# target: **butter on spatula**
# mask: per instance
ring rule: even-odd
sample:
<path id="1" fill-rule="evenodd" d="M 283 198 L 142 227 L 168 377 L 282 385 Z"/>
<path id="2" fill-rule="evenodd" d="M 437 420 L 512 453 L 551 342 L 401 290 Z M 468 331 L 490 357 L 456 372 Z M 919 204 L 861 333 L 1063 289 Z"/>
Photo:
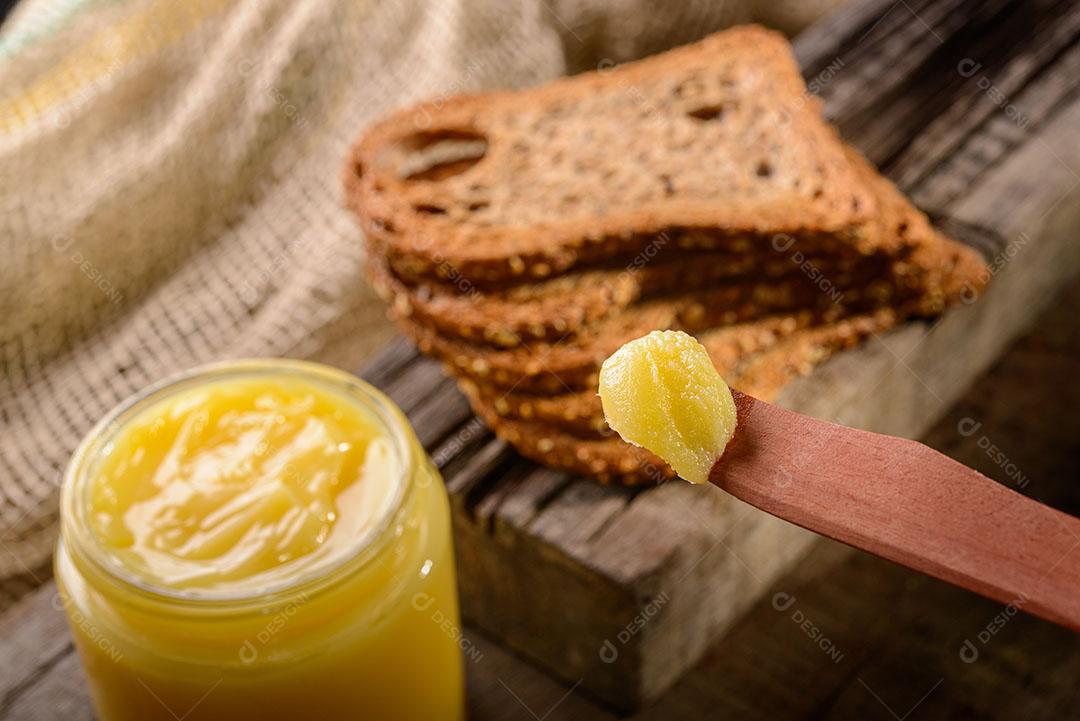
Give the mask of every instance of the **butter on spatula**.
<path id="1" fill-rule="evenodd" d="M 736 409 L 731 391 L 716 370 L 704 347 L 693 337 L 679 331 L 655 331 L 624 345 L 603 363 L 599 378 L 599 392 L 607 424 L 629 443 L 648 449 L 662 458 L 683 478 L 693 483 L 707 483 L 710 470 L 733 436 L 736 425 Z"/>
<path id="2" fill-rule="evenodd" d="M 705 349 L 692 337 L 678 331 L 657 331 L 626 344 L 603 363 L 598 388 L 608 424 L 626 440 L 656 453 L 684 478 L 695 483 L 710 482 L 758 508 L 796 524 L 1080 631 L 1080 520 L 1034 501 L 919 443 L 845 427 L 797 414 L 729 390 L 712 364 Z"/>

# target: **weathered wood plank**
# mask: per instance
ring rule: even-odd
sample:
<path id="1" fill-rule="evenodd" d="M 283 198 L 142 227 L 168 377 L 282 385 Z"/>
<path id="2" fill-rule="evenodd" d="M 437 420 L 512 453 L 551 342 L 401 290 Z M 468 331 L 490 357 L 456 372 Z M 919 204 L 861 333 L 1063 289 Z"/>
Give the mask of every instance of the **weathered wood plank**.
<path id="1" fill-rule="evenodd" d="M 379 386 L 407 415 L 411 414 L 429 405 L 430 394 L 437 389 L 446 385 L 448 380 L 438 364 L 428 359 L 416 356 L 392 374 L 387 382 Z"/>
<path id="2" fill-rule="evenodd" d="M 82 673 L 78 656 L 70 646 L 68 652 L 38 678 L 36 683 L 17 699 L 2 717 L 7 721 L 56 721 L 60 719 L 67 721 L 93 721 L 95 717 L 91 706 L 89 693 Z"/>
<path id="3" fill-rule="evenodd" d="M 362 378 L 376 387 L 385 388 L 395 377 L 400 375 L 407 366 L 419 357 L 419 353 L 413 344 L 403 337 L 398 337 L 391 341 L 365 369 L 360 374 Z"/>
<path id="4" fill-rule="evenodd" d="M 987 36 L 976 36 L 971 46 L 960 45 L 949 54 L 954 60 L 955 75 L 950 81 L 960 84 L 958 99 L 932 119 L 916 140 L 903 149 L 891 163 L 891 171 L 901 186 L 908 188 L 919 186 L 932 175 L 938 164 L 970 140 L 975 142 L 963 175 L 973 180 L 985 169 L 1009 153 L 1009 148 L 1023 141 L 1050 116 L 1064 99 L 1077 88 L 1076 64 L 1080 49 L 1070 47 L 1080 29 L 1080 5 L 1059 3 L 1059 12 L 1039 18 L 1046 28 L 1037 28 L 1041 42 L 1035 45 L 1011 43 L 1017 32 L 1027 32 L 1014 26 L 997 26 Z M 949 197 L 935 198 L 934 205 L 945 205 Z M 984 125 L 985 132 L 974 134 L 974 130 Z M 955 192 L 965 192 L 966 186 L 958 186 Z"/>
<path id="5" fill-rule="evenodd" d="M 837 544 L 822 540 L 792 571 L 776 582 L 699 664 L 652 707 L 630 718 L 640 721 L 685 721 L 715 718 L 784 721 L 808 719 L 969 718 L 1000 720 L 1057 721 L 1073 717 L 1080 702 L 1080 646 L 1071 632 Z M 1073 282 L 1071 290 L 1039 324 L 1037 333 L 1017 346 L 929 433 L 929 443 L 985 473 L 1071 513 L 1080 512 L 1080 490 L 1074 482 L 1080 457 L 1080 416 L 1045 412 L 1050 407 L 1073 408 L 1080 403 L 1080 385 L 1060 386 L 1058 379 L 1080 374 L 1080 339 L 1073 310 L 1080 304 L 1080 283 Z M 0 720 L 91 719 L 84 682 L 55 601 L 55 587 L 46 584 L 0 620 L 0 675 L 5 691 Z M 466 664 L 469 716 L 476 721 L 505 721 L 536 717 L 551 721 L 609 721 L 616 717 L 583 696 L 576 679 L 562 684 L 528 665 L 471 628 L 465 634 L 478 653 Z M 988 453 L 983 437 L 991 439 L 1009 455 L 1007 465 Z M 978 419 L 979 433 L 965 436 L 957 430 L 964 419 Z M 663 620 L 664 613 L 648 618 L 644 632 Z"/>
<path id="6" fill-rule="evenodd" d="M 1078 268 L 1068 236 L 1080 223 L 1072 212 L 1073 168 L 1080 163 L 1066 132 L 1078 123 L 1076 50 L 1080 13 L 1073 4 L 926 0 L 899 3 L 876 0 L 854 6 L 805 33 L 795 45 L 811 86 L 848 139 L 879 163 L 953 234 L 1003 262 L 986 297 L 931 324 L 911 324 L 831 361 L 812 376 L 794 383 L 781 398 L 783 404 L 814 415 L 897 435 L 918 437 L 935 421 Z M 445 442 L 458 450 L 444 470 L 453 499 L 465 615 L 520 652 L 611 701 L 630 706 L 659 694 L 806 549 L 813 536 L 718 493 L 674 485 L 630 495 L 524 465 L 503 445 L 486 437 L 462 453 L 457 430 Z M 405 401 L 422 435 L 450 407 L 452 419 L 429 433 L 443 438 L 460 420 L 460 408 L 422 360 L 384 377 L 392 395 Z M 615 661 L 604 664 L 598 653 L 659 596 L 665 612 L 642 633 L 624 634 Z M 579 618 L 535 623 L 553 605 L 572 610 Z M 1007 112 L 985 87 L 984 75 L 1019 108 Z M 1013 259 L 1018 244 L 1039 250 Z M 972 73 L 961 62 L 969 58 L 983 65 Z"/>
<path id="7" fill-rule="evenodd" d="M 576 483 L 569 486 L 543 509 L 543 513 L 527 526 L 527 531 L 538 539 L 555 545 L 578 558 L 584 565 L 590 563 L 589 551 L 593 540 L 616 518 L 620 516 L 633 496 L 633 492 L 629 489 L 602 486 L 598 484 Z"/>
<path id="8" fill-rule="evenodd" d="M 445 380 L 433 388 L 429 388 L 429 393 L 426 397 L 424 405 L 408 416 L 415 425 L 417 437 L 424 447 L 431 448 L 444 439 L 456 428 L 467 422 L 473 416 L 467 402 L 450 379 Z"/>
<path id="9" fill-rule="evenodd" d="M 567 473 L 544 468 L 537 468 L 516 484 L 512 493 L 501 496 L 498 504 L 493 510 L 496 532 L 501 528 L 507 533 L 526 527 L 559 492 L 571 482 L 571 477 Z"/>
<path id="10" fill-rule="evenodd" d="M 32 686 L 36 678 L 53 666 L 71 650 L 71 643 L 60 607 L 59 597 L 50 583 L 36 591 L 0 617 L 0 668 L 3 672 L 0 676 L 0 718 Z"/>

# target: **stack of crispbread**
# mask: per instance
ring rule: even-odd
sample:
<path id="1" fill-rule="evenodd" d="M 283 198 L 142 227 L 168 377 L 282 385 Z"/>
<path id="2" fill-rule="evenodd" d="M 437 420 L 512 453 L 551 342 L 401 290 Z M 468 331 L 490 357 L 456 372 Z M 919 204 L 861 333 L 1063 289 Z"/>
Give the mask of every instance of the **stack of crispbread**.
<path id="1" fill-rule="evenodd" d="M 672 475 L 661 461 L 622 442 L 605 427 L 596 390 L 598 365 L 621 344 L 655 329 L 676 328 L 697 335 L 730 385 L 761 398 L 772 399 L 787 382 L 831 354 L 912 315 L 936 315 L 951 301 L 978 291 L 986 274 L 977 254 L 935 232 L 925 217 L 820 118 L 817 101 L 807 94 L 786 40 L 776 34 L 750 25 L 646 60 L 565 79 L 534 90 L 458 97 L 405 110 L 372 127 L 355 147 L 346 171 L 347 202 L 360 218 L 369 245 L 371 278 L 391 302 L 392 315 L 425 353 L 435 355 L 460 381 L 478 415 L 523 454 L 548 465 L 606 480 L 655 481 Z"/>

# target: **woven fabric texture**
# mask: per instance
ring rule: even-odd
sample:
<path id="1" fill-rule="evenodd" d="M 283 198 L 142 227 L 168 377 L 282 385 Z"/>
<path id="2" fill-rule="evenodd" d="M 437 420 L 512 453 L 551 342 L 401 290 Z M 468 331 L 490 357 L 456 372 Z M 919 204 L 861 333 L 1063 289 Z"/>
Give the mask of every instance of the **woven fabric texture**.
<path id="1" fill-rule="evenodd" d="M 253 356 L 309 357 L 353 370 L 393 332 L 363 279 L 360 233 L 341 206 L 340 169 L 347 148 L 367 122 L 398 105 L 473 89 L 527 86 L 564 73 L 649 54 L 754 16 L 750 0 L 717 3 L 691 0 L 654 5 L 644 0 L 452 0 L 438 1 L 140 0 L 122 1 L 26 0 L 0 31 L 0 594 L 0 607 L 46 577 L 56 532 L 58 488 L 67 459 L 82 436 L 116 402 L 169 374 L 212 360 Z"/>

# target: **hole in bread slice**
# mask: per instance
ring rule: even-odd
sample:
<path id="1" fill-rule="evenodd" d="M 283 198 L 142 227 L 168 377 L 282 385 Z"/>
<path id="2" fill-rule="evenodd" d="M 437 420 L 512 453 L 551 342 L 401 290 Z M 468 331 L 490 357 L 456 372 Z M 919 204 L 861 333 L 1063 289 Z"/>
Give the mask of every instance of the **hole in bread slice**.
<path id="1" fill-rule="evenodd" d="M 718 121 L 723 119 L 724 111 L 724 105 L 719 103 L 699 107 L 687 112 L 690 117 L 700 121 Z"/>
<path id="2" fill-rule="evenodd" d="M 395 156 L 389 159 L 399 179 L 411 181 L 439 181 L 462 174 L 482 160 L 487 152 L 487 138 L 483 135 L 470 130 L 454 129 L 434 130 L 412 133 L 387 150 Z"/>

